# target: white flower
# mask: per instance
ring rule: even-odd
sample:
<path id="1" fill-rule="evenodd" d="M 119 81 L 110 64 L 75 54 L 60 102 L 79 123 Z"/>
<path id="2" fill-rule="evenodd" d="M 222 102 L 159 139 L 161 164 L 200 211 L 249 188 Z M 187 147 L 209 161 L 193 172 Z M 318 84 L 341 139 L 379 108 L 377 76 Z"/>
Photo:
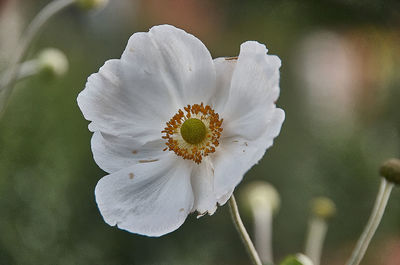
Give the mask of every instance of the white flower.
<path id="1" fill-rule="evenodd" d="M 148 33 L 134 33 L 120 59 L 110 60 L 96 73 L 89 77 L 85 89 L 78 95 L 78 104 L 87 120 L 91 121 L 89 129 L 94 132 L 92 139 L 92 149 L 96 163 L 109 174 L 98 181 L 95 191 L 96 201 L 106 223 L 131 232 L 149 236 L 160 236 L 175 230 L 183 223 L 189 213 L 196 211 L 201 215 L 215 213 L 218 204 L 222 205 L 229 199 L 235 187 L 242 179 L 244 174 L 261 159 L 266 149 L 272 145 L 274 137 L 278 136 L 285 113 L 274 105 L 279 95 L 279 76 L 280 58 L 268 55 L 265 45 L 250 41 L 241 44 L 239 58 L 218 58 L 213 60 L 209 52 L 200 40 L 184 31 L 168 25 L 152 27 Z"/>

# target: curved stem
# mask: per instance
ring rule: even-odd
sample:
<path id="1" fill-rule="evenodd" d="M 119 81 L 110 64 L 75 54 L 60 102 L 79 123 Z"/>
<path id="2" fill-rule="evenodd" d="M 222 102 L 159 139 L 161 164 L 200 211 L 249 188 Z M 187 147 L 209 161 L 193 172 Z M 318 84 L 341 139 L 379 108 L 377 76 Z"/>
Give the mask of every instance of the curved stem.
<path id="1" fill-rule="evenodd" d="M 75 0 L 54 0 L 44 7 L 36 16 L 29 25 L 22 37 L 11 60 L 10 65 L 8 69 L 1 80 L 0 87 L 0 117 L 3 112 L 6 106 L 8 99 L 11 95 L 12 89 L 18 74 L 19 70 L 19 65 L 31 43 L 42 27 L 47 21 L 62 10 L 75 2 Z"/>
<path id="2" fill-rule="evenodd" d="M 380 184 L 380 189 L 377 196 L 374 207 L 368 222 L 361 236 L 358 241 L 356 246 L 347 264 L 348 265 L 358 265 L 361 261 L 364 256 L 370 242 L 381 220 L 383 215 L 394 184 L 389 182 L 384 178 L 382 176 L 381 186 Z"/>
<path id="3" fill-rule="evenodd" d="M 237 229 L 246 248 L 254 265 L 262 265 L 261 261 L 257 252 L 247 232 L 241 219 L 234 195 L 232 194 L 231 198 L 229 200 L 229 204 L 231 212 L 231 215 L 236 228 Z"/>

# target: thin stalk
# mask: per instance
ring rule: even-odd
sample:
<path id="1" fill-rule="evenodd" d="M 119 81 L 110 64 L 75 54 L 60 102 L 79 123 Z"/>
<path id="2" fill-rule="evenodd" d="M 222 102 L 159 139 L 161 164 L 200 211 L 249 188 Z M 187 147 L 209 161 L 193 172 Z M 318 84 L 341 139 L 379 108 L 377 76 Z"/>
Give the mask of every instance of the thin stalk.
<path id="1" fill-rule="evenodd" d="M 393 183 L 389 182 L 384 178 L 382 177 L 380 188 L 376 199 L 374 207 L 368 222 L 363 232 L 360 237 L 354 250 L 347 264 L 348 265 L 358 265 L 361 261 L 364 256 L 370 242 L 372 238 L 375 233 L 384 213 L 387 203 L 394 185 Z"/>
<path id="2" fill-rule="evenodd" d="M 326 220 L 316 216 L 313 216 L 309 223 L 309 228 L 305 248 L 305 255 L 307 256 L 313 261 L 314 265 L 319 265 L 321 259 L 322 249 L 328 226 Z"/>
<path id="3" fill-rule="evenodd" d="M 273 212 L 271 206 L 264 207 L 260 207 L 253 209 L 254 229 L 254 239 L 256 250 L 258 251 L 261 261 L 265 264 L 273 264 L 272 236 L 272 232 Z"/>
<path id="4" fill-rule="evenodd" d="M 19 69 L 18 73 L 16 77 L 16 81 L 18 81 L 32 76 L 37 74 L 39 72 L 39 68 L 37 59 L 33 59 L 33 60 L 26 61 L 19 65 L 18 68 Z"/>
<path id="5" fill-rule="evenodd" d="M 247 232 L 241 219 L 236 201 L 234 196 L 233 193 L 231 197 L 229 200 L 229 204 L 231 212 L 232 219 L 234 223 L 236 228 L 240 235 L 243 242 L 254 265 L 262 265 L 260 258 Z"/>
<path id="6" fill-rule="evenodd" d="M 11 94 L 13 86 L 18 76 L 19 66 L 31 43 L 40 30 L 43 26 L 47 22 L 55 15 L 67 7 L 75 2 L 75 0 L 54 0 L 45 6 L 36 16 L 32 21 L 27 28 L 20 41 L 11 60 L 10 65 L 8 69 L 2 78 L 0 84 L 0 118 L 3 113 L 5 109 L 8 100 Z"/>

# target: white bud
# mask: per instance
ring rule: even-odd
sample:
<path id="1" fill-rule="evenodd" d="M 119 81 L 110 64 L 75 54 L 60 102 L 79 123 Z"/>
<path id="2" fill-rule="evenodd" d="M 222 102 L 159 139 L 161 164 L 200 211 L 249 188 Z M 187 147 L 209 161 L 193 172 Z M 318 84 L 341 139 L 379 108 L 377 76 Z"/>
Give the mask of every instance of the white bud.
<path id="1" fill-rule="evenodd" d="M 246 189 L 246 195 L 248 202 L 252 209 L 264 209 L 269 208 L 273 210 L 273 212 L 277 212 L 279 210 L 280 202 L 280 198 L 278 193 L 272 185 L 267 182 L 263 181 L 257 181 L 248 185 Z"/>
<path id="2" fill-rule="evenodd" d="M 39 71 L 42 72 L 49 73 L 55 76 L 61 76 L 65 74 L 68 70 L 69 65 L 68 60 L 64 53 L 57 49 L 53 48 L 47 48 L 39 53 L 37 59 Z"/>

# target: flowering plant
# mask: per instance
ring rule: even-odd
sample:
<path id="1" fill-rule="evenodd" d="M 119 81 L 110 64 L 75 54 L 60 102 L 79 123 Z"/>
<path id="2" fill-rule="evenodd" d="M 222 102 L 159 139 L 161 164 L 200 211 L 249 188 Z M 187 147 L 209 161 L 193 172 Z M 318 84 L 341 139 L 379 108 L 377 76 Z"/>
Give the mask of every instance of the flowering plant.
<path id="1" fill-rule="evenodd" d="M 215 213 L 218 204 L 223 205 L 230 197 L 235 187 L 241 180 L 245 172 L 258 162 L 279 133 L 285 113 L 274 105 L 279 95 L 279 72 L 280 62 L 279 57 L 268 55 L 264 45 L 251 41 L 243 43 L 238 57 L 212 59 L 206 47 L 194 36 L 172 26 L 164 25 L 154 27 L 147 33 L 134 33 L 120 59 L 107 61 L 99 72 L 90 76 L 85 88 L 78 97 L 78 103 L 86 119 L 91 121 L 89 128 L 93 132 L 92 149 L 96 163 L 109 174 L 100 180 L 96 187 L 96 202 L 106 222 L 131 232 L 151 236 L 160 236 L 177 229 L 191 212 L 197 211 L 200 216 Z"/>
<path id="2" fill-rule="evenodd" d="M 258 163 L 280 132 L 286 113 L 275 106 L 280 92 L 279 84 L 281 60 L 276 56 L 268 55 L 265 45 L 252 41 L 243 42 L 237 57 L 222 57 L 214 59 L 201 41 L 189 33 L 169 25 L 162 25 L 132 35 L 121 58 L 107 61 L 99 71 L 91 75 L 77 99 L 79 107 L 86 119 L 90 121 L 89 130 L 93 133 L 91 143 L 94 160 L 108 174 L 98 181 L 94 192 L 97 205 L 106 223 L 132 233 L 154 237 L 162 236 L 179 228 L 190 214 L 196 212 L 198 218 L 215 213 L 218 207 L 228 202 L 234 223 L 254 264 L 274 264 L 272 243 L 273 219 L 278 213 L 281 200 L 277 189 L 264 181 L 256 181 L 248 185 L 242 194 L 244 210 L 250 210 L 253 221 L 254 245 L 242 222 L 233 192 L 248 170 Z M 102 9 L 108 1 L 104 0 L 54 0 L 44 7 L 30 23 L 20 39 L 16 38 L 19 33 L 17 26 L 14 37 L 9 38 L 10 28 L 3 22 L 0 26 L 0 67 L 3 71 L 0 77 L 0 118 L 4 111 L 16 82 L 37 75 L 48 78 L 58 78 L 66 73 L 70 64 L 67 55 L 55 48 L 48 48 L 24 61 L 29 47 L 44 25 L 53 17 L 73 4 L 82 10 Z M 328 197 L 318 197 L 313 199 L 304 252 L 282 258 L 280 265 L 319 265 L 329 220 L 340 210 Z M 359 265 L 382 218 L 393 187 L 400 182 L 400 159 L 389 159 L 380 167 L 381 184 L 371 216 L 346 265 Z M 24 203 L 32 201 L 34 215 L 41 215 L 37 208 L 45 208 L 24 178 L 14 187 Z M 11 231 L 26 239 L 36 240 L 37 236 L 25 228 L 25 223 L 12 224 L 2 221 L 3 231 Z M 42 240 L 49 245 L 56 241 L 48 230 L 48 224 L 58 231 L 59 227 L 46 215 L 34 220 L 45 228 L 40 235 L 54 240 Z M 322 65 L 311 59 L 314 71 L 307 71 L 312 78 Z M 13 256 L 18 264 L 24 259 L 17 250 Z M 2 22 L 15 18 L 16 13 L 0 18 Z M 69 215 L 68 209 L 58 208 L 57 214 Z M 16 1 L 2 1 L 12 3 L 10 10 L 17 10 Z M 8 151 L 2 146 L 3 156 L 10 161 Z M 9 196 L 15 190 L 2 185 Z M 18 174 L 28 175 L 25 166 Z M 41 251 L 43 245 L 30 244 Z M 54 194 L 45 192 L 46 201 Z M 58 179 L 62 173 L 54 169 L 55 175 Z M 40 145 L 46 154 L 51 153 L 44 146 Z M 7 235 L 5 247 L 11 244 Z M 0 253 L 0 260 L 9 258 Z M 12 46 L 16 46 L 14 52 L 9 52 Z M 2 15 L 4 3 L 0 3 Z M 326 71 L 329 77 L 332 71 Z"/>

